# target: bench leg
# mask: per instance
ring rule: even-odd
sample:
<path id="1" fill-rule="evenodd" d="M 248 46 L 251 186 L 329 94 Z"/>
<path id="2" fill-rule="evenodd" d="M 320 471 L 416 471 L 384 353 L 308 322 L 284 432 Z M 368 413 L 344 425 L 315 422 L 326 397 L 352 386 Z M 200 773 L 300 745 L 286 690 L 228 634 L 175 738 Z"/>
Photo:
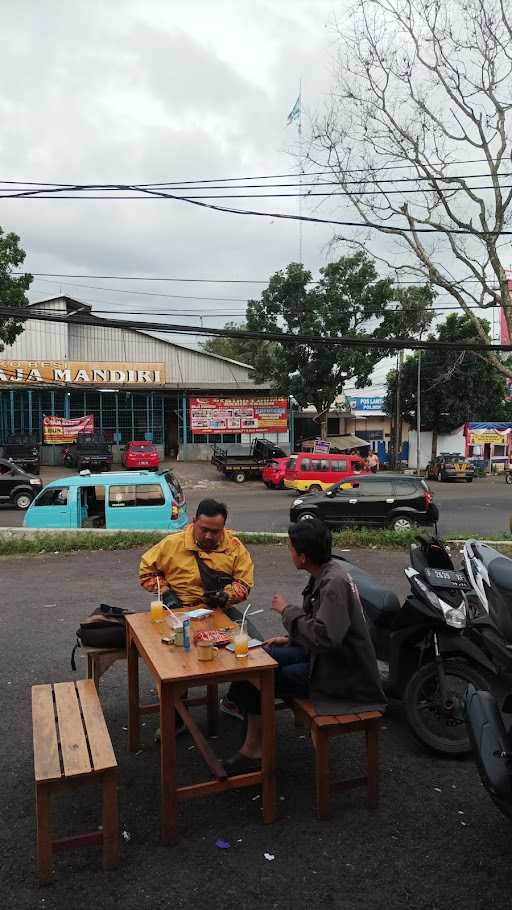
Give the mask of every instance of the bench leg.
<path id="1" fill-rule="evenodd" d="M 366 725 L 367 764 L 368 790 L 368 805 L 369 809 L 376 809 L 378 804 L 378 777 L 379 769 L 378 740 L 379 724 L 374 724 Z"/>
<path id="2" fill-rule="evenodd" d="M 39 878 L 41 882 L 46 882 L 50 881 L 53 875 L 53 856 L 52 841 L 50 827 L 50 795 L 48 787 L 40 783 L 36 783 L 36 809 L 37 831 L 37 861 Z"/>
<path id="3" fill-rule="evenodd" d="M 103 775 L 103 815 L 102 819 L 103 831 L 103 866 L 104 870 L 109 870 L 116 866 L 119 861 L 119 825 L 118 808 L 117 785 L 117 771 L 106 771 Z"/>
<path id="4" fill-rule="evenodd" d="M 323 819 L 327 818 L 329 813 L 329 738 L 323 733 L 313 724 L 311 728 L 311 734 L 312 740 L 315 750 L 315 771 L 316 793 L 316 809 L 318 818 Z"/>

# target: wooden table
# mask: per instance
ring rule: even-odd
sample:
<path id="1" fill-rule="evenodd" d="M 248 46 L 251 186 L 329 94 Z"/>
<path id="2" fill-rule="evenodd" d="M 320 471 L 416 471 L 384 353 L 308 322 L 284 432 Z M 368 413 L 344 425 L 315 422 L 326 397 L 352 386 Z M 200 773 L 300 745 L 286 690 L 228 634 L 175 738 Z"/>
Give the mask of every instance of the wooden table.
<path id="1" fill-rule="evenodd" d="M 167 622 L 152 624 L 149 611 L 126 616 L 127 639 L 129 711 L 128 715 L 129 749 L 135 752 L 139 746 L 140 717 L 144 710 L 139 703 L 138 657 L 143 659 L 155 681 L 159 696 L 161 743 L 161 839 L 164 844 L 175 843 L 177 800 L 258 784 L 262 784 L 263 819 L 266 824 L 274 821 L 276 811 L 274 670 L 277 664 L 263 648 L 251 649 L 247 657 L 240 659 L 226 649 L 219 649 L 214 661 L 199 661 L 194 644 L 187 653 L 183 648 L 163 644 L 160 639 L 167 634 Z M 231 777 L 227 776 L 223 766 L 191 716 L 182 699 L 188 687 L 207 686 L 209 733 L 215 728 L 218 708 L 217 687 L 219 683 L 241 679 L 248 680 L 260 689 L 263 733 L 261 770 Z M 176 747 L 175 730 L 176 710 L 187 726 L 201 755 L 210 769 L 214 779 L 183 787 L 176 787 Z M 218 628 L 233 627 L 234 623 L 221 611 L 215 611 L 208 622 L 191 622 L 191 634 L 202 627 Z"/>

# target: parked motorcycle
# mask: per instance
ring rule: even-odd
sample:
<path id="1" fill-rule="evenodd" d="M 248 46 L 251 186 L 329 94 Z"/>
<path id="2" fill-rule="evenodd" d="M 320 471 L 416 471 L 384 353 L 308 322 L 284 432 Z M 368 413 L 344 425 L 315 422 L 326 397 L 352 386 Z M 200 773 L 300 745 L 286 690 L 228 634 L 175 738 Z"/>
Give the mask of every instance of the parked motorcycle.
<path id="1" fill-rule="evenodd" d="M 64 447 L 62 452 L 63 462 L 67 467 L 71 467 L 73 466 L 73 462 L 70 450 L 68 447 Z"/>
<path id="2" fill-rule="evenodd" d="M 506 726 L 500 712 L 496 698 L 489 691 L 478 691 L 471 684 L 466 691 L 465 709 L 469 734 L 480 777 L 484 786 L 500 811 L 508 817 L 512 818 L 512 732 L 511 725 Z"/>
<path id="3" fill-rule="evenodd" d="M 469 583 L 464 573 L 455 570 L 444 549 L 425 553 L 421 544 L 411 547 L 411 565 L 405 572 L 411 586 L 411 593 L 401 607 L 397 596 L 385 591 L 362 570 L 351 566 L 350 571 L 358 587 L 386 690 L 390 695 L 403 701 L 409 726 L 421 742 L 438 752 L 455 755 L 467 753 L 471 748 L 464 712 L 464 694 L 469 683 L 480 689 L 488 688 L 484 672 L 494 673 L 493 663 L 466 634 Z"/>

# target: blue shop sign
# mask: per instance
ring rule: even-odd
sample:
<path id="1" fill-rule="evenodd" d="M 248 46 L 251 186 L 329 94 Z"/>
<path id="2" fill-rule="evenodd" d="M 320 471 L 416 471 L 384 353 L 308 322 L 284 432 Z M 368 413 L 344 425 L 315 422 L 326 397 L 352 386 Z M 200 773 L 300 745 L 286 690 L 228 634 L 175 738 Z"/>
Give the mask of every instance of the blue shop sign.
<path id="1" fill-rule="evenodd" d="M 384 396 L 358 396 L 356 397 L 350 397 L 349 400 L 350 407 L 352 411 L 377 412 L 382 413 L 384 410 Z"/>

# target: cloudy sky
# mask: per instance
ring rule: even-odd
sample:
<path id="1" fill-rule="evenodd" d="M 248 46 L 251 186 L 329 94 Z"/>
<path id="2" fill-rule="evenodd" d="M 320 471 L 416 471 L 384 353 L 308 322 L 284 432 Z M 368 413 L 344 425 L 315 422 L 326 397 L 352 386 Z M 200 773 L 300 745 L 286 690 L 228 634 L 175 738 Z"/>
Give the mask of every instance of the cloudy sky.
<path id="1" fill-rule="evenodd" d="M 343 12 L 345 0 L 278 0 L 209 0 L 112 0 L 108 3 L 19 0 L 2 8 L 0 179 L 72 183 L 145 183 L 295 173 L 299 163 L 296 127 L 285 125 L 302 77 L 305 128 L 309 116 L 323 106 L 331 83 L 334 60 L 334 16 Z M 173 201 L 84 201 L 0 200 L 0 225 L 19 234 L 27 254 L 26 267 L 33 272 L 114 275 L 253 279 L 264 281 L 277 269 L 298 258 L 298 228 L 296 223 L 215 213 Z M 108 307 L 161 311 L 181 308 L 217 310 L 220 324 L 244 312 L 244 299 L 260 291 L 264 284 L 170 284 L 37 279 L 30 294 L 33 300 L 61 292 Z M 304 226 L 303 259 L 314 272 L 329 258 L 330 227 Z M 264 210 L 297 212 L 297 199 L 283 200 L 233 200 L 232 204 Z M 143 292 L 227 298 L 207 301 L 115 293 L 113 288 L 135 289 Z M 306 209 L 312 212 L 320 200 L 316 199 Z"/>
<path id="2" fill-rule="evenodd" d="M 0 180 L 90 184 L 128 184 L 212 180 L 225 187 L 225 179 L 299 173 L 301 158 L 296 126 L 285 125 L 302 80 L 305 137 L 311 117 L 325 108 L 333 82 L 336 62 L 336 20 L 342 29 L 349 20 L 349 0 L 117 0 L 19 1 L 1 6 Z M 94 305 L 96 310 L 168 313 L 169 321 L 198 324 L 200 312 L 205 326 L 243 318 L 247 297 L 257 296 L 274 271 L 299 258 L 299 228 L 295 222 L 220 213 L 171 200 L 152 199 L 95 201 L 59 198 L 51 200 L 0 200 L 0 225 L 19 234 L 27 254 L 26 267 L 32 272 L 84 275 L 235 279 L 246 283 L 145 282 L 83 279 L 35 278 L 30 295 L 33 301 L 62 292 Z M 348 251 L 328 247 L 333 228 L 305 223 L 303 230 L 303 261 L 314 273 L 331 258 Z M 222 199 L 221 204 L 272 212 L 298 213 L 298 199 Z M 342 204 L 316 198 L 303 202 L 303 213 L 339 218 L 349 214 Z M 386 364 L 374 379 L 383 380 Z"/>

